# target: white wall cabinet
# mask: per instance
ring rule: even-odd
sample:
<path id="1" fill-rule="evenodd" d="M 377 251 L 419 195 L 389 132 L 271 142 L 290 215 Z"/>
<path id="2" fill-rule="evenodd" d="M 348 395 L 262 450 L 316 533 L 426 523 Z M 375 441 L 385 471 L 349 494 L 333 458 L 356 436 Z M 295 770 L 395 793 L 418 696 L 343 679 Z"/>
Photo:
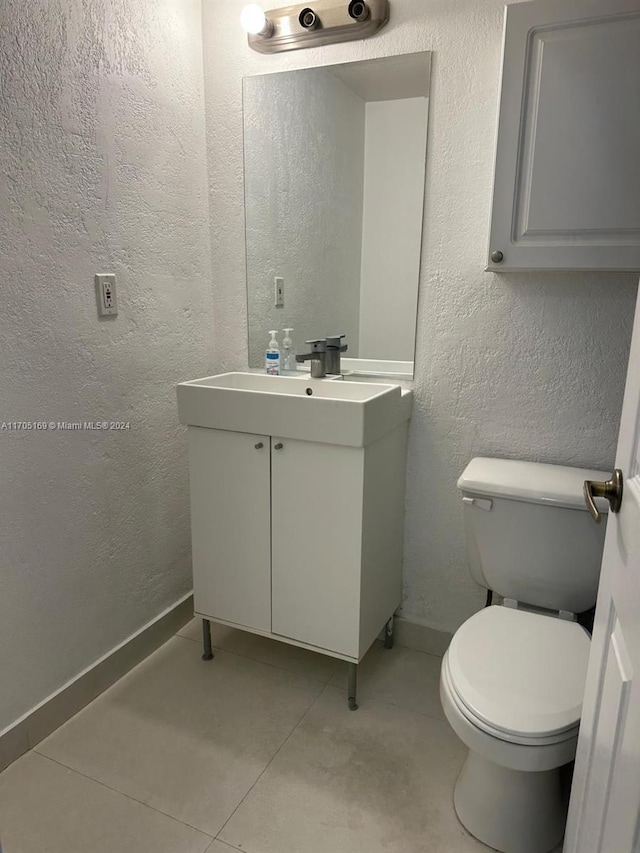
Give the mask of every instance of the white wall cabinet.
<path id="1" fill-rule="evenodd" d="M 189 426 L 189 446 L 195 611 L 200 616 L 358 663 L 401 601 L 401 576 L 407 429 L 406 422 L 362 448 Z"/>
<path id="2" fill-rule="evenodd" d="M 558 269 L 639 270 L 640 262 L 640 4 L 637 0 L 537 0 L 506 6 L 502 78 L 488 269 L 496 271 Z"/>

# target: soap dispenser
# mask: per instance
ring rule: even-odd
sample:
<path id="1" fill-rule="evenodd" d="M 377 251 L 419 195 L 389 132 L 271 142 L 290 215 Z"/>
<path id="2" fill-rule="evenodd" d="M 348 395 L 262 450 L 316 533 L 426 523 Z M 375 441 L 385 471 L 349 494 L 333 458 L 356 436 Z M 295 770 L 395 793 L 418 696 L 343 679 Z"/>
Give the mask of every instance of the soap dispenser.
<path id="1" fill-rule="evenodd" d="M 270 330 L 271 338 L 265 354 L 265 371 L 268 375 L 272 375 L 276 376 L 280 374 L 280 350 L 277 338 L 277 330 Z"/>
<path id="2" fill-rule="evenodd" d="M 297 371 L 295 352 L 291 336 L 292 328 L 285 328 L 284 331 L 285 335 L 282 346 L 282 372 L 285 374 L 290 374 L 295 375 Z"/>

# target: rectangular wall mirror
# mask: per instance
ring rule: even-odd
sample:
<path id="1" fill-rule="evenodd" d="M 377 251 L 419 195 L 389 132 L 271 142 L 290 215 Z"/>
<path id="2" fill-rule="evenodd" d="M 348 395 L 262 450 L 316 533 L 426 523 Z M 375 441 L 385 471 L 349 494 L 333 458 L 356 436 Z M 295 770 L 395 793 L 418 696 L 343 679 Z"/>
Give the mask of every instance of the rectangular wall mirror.
<path id="1" fill-rule="evenodd" d="M 349 347 L 343 359 L 344 372 L 412 379 L 422 237 L 431 52 L 419 53 L 245 78 L 243 84 L 245 194 L 249 367 L 262 368 L 271 328 L 281 330 L 292 326 L 296 352 L 306 352 L 305 340 L 344 333 Z M 283 279 L 283 305 L 277 307 L 276 278 Z"/>

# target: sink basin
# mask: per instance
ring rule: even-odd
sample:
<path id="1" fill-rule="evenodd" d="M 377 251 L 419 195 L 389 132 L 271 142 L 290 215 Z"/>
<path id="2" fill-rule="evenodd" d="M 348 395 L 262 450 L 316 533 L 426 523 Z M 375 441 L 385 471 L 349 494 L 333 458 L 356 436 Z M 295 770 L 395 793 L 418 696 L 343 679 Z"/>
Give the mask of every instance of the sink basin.
<path id="1" fill-rule="evenodd" d="M 242 372 L 232 372 L 181 383 L 177 387 L 179 421 L 187 425 L 358 447 L 371 443 L 410 418 L 412 398 L 412 392 L 391 384 L 346 382 L 332 380 L 262 375 Z"/>

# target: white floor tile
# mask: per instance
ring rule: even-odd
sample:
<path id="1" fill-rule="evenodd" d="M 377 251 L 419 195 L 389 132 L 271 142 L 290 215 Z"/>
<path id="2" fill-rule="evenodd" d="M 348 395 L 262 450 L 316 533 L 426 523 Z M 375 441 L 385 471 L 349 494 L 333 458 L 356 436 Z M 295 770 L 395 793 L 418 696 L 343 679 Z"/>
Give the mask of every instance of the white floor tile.
<path id="1" fill-rule="evenodd" d="M 38 751 L 214 837 L 323 688 L 321 684 L 282 670 L 218 650 L 214 661 L 202 662 L 200 649 L 192 642 L 177 636 L 37 747 Z"/>
<path id="2" fill-rule="evenodd" d="M 411 649 L 397 646 L 391 649 L 385 649 L 381 643 L 376 643 L 358 667 L 358 702 L 365 705 L 368 700 L 384 701 L 412 711 L 445 720 L 439 697 L 439 686 L 441 658 Z M 341 664 L 330 683 L 335 686 L 346 688 L 346 664 Z"/>
<path id="3" fill-rule="evenodd" d="M 181 823 L 61 766 L 32 751 L 21 758 L 0 775 L 0 826 L 3 848 L 8 853 L 201 853 L 209 848 L 211 838 Z"/>
<path id="4" fill-rule="evenodd" d="M 358 712 L 347 711 L 343 692 L 329 685 L 221 832 L 219 838 L 249 853 L 432 853 L 486 853 L 487 849 L 469 836 L 458 823 L 452 804 L 453 787 L 466 751 L 445 722 L 379 702 L 362 704 Z"/>
<path id="5" fill-rule="evenodd" d="M 214 646 L 234 653 L 327 683 L 335 672 L 340 662 L 334 658 L 289 644 L 258 635 L 211 622 L 212 641 Z M 198 618 L 188 623 L 179 633 L 183 636 L 198 642 L 202 643 L 202 620 Z"/>
<path id="6" fill-rule="evenodd" d="M 329 658 L 212 623 L 216 657 L 212 662 L 201 661 L 200 620 L 195 620 L 176 637 L 68 723 L 0 775 L 0 831 L 6 853 L 235 853 L 489 853 L 489 849 L 472 838 L 457 821 L 452 804 L 453 786 L 467 752 L 444 721 L 439 699 L 440 658 L 400 646 L 388 651 L 377 641 L 359 667 L 358 712 L 348 712 L 345 693 L 346 665 Z"/>

